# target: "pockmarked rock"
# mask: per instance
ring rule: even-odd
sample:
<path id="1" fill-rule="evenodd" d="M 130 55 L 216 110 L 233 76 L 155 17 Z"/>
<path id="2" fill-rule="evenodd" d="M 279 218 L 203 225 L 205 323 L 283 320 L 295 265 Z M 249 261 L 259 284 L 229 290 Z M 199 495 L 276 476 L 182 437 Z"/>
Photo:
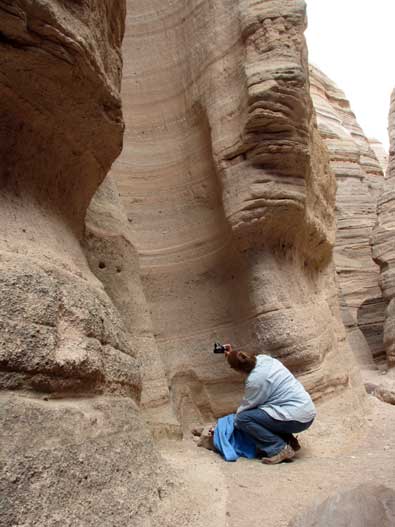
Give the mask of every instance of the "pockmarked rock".
<path id="1" fill-rule="evenodd" d="M 145 418 L 150 424 L 152 433 L 162 436 L 179 437 L 181 430 L 171 407 L 169 390 L 163 364 L 155 338 L 150 312 L 142 285 L 138 255 L 134 245 L 133 232 L 120 201 L 117 187 L 112 177 L 108 176 L 95 194 L 87 211 L 84 247 L 88 262 L 93 274 L 100 280 L 123 320 L 131 346 L 135 352 L 141 375 L 141 390 L 139 402 Z"/>
<path id="2" fill-rule="evenodd" d="M 142 524 L 160 500 L 158 492 L 170 477 L 157 453 L 138 406 L 142 395 L 142 371 L 133 336 L 108 292 L 91 271 L 82 244 L 85 234 L 85 215 L 91 199 L 121 150 L 124 126 L 121 109 L 120 85 L 122 72 L 121 45 L 124 29 L 125 1 L 97 0 L 86 2 L 67 2 L 52 0 L 0 0 L 0 411 L 1 525 L 77 526 Z"/>
<path id="3" fill-rule="evenodd" d="M 1 290 L 0 302 L 1 322 L 1 366 L 0 387 L 63 393 L 122 391 L 136 398 L 140 390 L 139 370 L 120 316 L 101 285 L 89 270 L 80 242 L 84 233 L 84 217 L 91 198 L 121 149 L 123 132 L 120 92 L 121 70 L 120 49 L 124 26 L 125 6 L 122 2 L 116 7 L 110 2 L 97 1 L 79 6 L 55 2 L 21 0 L 16 3 L 0 2 L 1 53 L 0 58 L 0 94 L 3 102 L 0 124 L 1 143 L 0 188 L 1 231 L 0 244 Z"/>
<path id="4" fill-rule="evenodd" d="M 142 525 L 158 500 L 158 487 L 171 477 L 170 473 L 163 473 L 163 463 L 156 451 L 151 437 L 147 432 L 139 411 L 131 399 L 123 397 L 67 398 L 45 400 L 41 398 L 23 397 L 3 391 L 0 395 L 2 438 L 0 459 L 2 474 L 0 481 L 1 509 L 0 525 L 5 526 L 39 525 L 47 527 L 61 524 L 68 527 L 83 525 L 88 527 L 110 525 L 116 522 L 122 525 Z"/>

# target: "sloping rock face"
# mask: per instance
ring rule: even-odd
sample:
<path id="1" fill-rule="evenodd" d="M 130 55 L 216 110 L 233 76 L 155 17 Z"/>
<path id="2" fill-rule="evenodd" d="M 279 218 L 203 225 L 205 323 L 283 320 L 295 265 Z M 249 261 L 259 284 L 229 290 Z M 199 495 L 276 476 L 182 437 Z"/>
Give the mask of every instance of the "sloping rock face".
<path id="1" fill-rule="evenodd" d="M 161 436 L 165 430 L 170 436 L 179 435 L 180 429 L 170 406 L 170 396 L 163 365 L 154 335 L 151 317 L 141 281 L 138 255 L 134 245 L 133 234 L 119 198 L 118 190 L 112 177 L 108 176 L 92 199 L 86 217 L 86 233 L 84 247 L 91 270 L 103 284 L 107 293 L 117 308 L 122 318 L 140 366 L 142 391 L 139 399 L 140 407 L 144 412 L 145 419 L 150 421 L 152 433 L 159 427 Z"/>
<path id="2" fill-rule="evenodd" d="M 212 350 L 213 340 L 228 341 L 250 352 L 266 352 L 278 357 L 298 375 L 317 400 L 359 386 L 338 308 L 331 257 L 335 232 L 334 217 L 335 183 L 326 150 L 315 126 L 309 90 L 309 76 L 304 38 L 305 8 L 304 1 L 184 1 L 138 0 L 129 3 L 124 50 L 123 102 L 126 123 L 125 148 L 113 171 L 141 262 L 144 289 L 152 315 L 153 328 L 176 415 L 186 428 L 192 422 L 205 422 L 234 409 L 241 390 L 240 380 Z"/>
<path id="3" fill-rule="evenodd" d="M 355 488 L 329 498 L 319 505 L 302 514 L 296 519 L 290 522 L 289 527 L 326 527 L 330 525 L 335 525 L 338 527 L 375 527 L 379 526 L 384 527 L 392 527 L 395 523 L 395 493 L 393 489 L 380 485 L 364 484 Z"/>
<path id="4" fill-rule="evenodd" d="M 378 202 L 378 219 L 373 238 L 373 255 L 376 262 L 380 265 L 381 275 L 380 283 L 387 305 L 384 329 L 384 342 L 388 364 L 393 367 L 395 364 L 395 89 L 392 94 L 389 121 L 390 146 L 389 161 L 383 192 L 380 196 Z"/>
<path id="5" fill-rule="evenodd" d="M 80 242 L 84 234 L 84 219 L 89 202 L 121 149 L 123 132 L 120 92 L 121 64 L 120 47 L 124 28 L 125 6 L 123 2 L 95 0 L 84 2 L 0 0 L 0 202 L 0 413 L 2 436 L 0 448 L 2 525 L 103 525 L 114 524 L 125 525 L 145 514 L 158 498 L 159 462 L 137 407 L 141 391 L 141 373 L 132 335 L 100 282 L 91 273 Z"/>
<path id="6" fill-rule="evenodd" d="M 382 360 L 385 356 L 383 340 L 383 329 L 385 305 L 379 285 L 379 267 L 373 262 L 370 241 L 371 232 L 376 222 L 376 203 L 384 181 L 382 168 L 370 143 L 365 137 L 352 112 L 343 92 L 317 68 L 310 67 L 311 92 L 316 112 L 319 131 L 329 151 L 331 168 L 336 176 L 337 184 L 336 209 L 337 228 L 335 252 L 335 263 L 339 282 L 342 316 L 352 348 L 361 364 L 369 364 L 373 357 L 377 360 Z M 381 155 L 382 164 L 386 159 Z"/>

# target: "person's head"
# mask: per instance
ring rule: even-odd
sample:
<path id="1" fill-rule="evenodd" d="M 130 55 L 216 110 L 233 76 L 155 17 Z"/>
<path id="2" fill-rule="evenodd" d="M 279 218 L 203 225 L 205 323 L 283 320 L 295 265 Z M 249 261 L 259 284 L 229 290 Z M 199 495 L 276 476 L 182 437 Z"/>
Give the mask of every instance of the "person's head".
<path id="1" fill-rule="evenodd" d="M 256 364 L 256 357 L 252 355 L 245 353 L 241 351 L 234 351 L 231 346 L 232 345 L 227 344 L 226 346 L 225 357 L 231 368 L 239 372 L 248 374 L 252 371 Z"/>

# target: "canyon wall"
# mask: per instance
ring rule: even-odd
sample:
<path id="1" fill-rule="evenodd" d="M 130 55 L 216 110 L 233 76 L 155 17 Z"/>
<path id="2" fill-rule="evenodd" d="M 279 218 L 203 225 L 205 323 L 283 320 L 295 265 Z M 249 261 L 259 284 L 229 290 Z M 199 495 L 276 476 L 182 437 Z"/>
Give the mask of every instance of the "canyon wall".
<path id="1" fill-rule="evenodd" d="M 100 282 L 90 270 L 83 248 L 86 211 L 92 197 L 121 150 L 123 133 L 120 88 L 122 62 L 120 48 L 124 30 L 125 4 L 121 1 L 62 2 L 54 1 L 0 0 L 0 208 L 0 409 L 1 428 L 0 465 L 1 525 L 14 525 L 107 525 L 111 514 L 111 523 L 125 525 L 145 515 L 158 500 L 161 464 L 139 412 L 138 405 L 142 395 L 140 363 L 133 334 Z"/>
<path id="2" fill-rule="evenodd" d="M 385 305 L 379 285 L 379 268 L 372 258 L 370 239 L 377 218 L 376 209 L 377 200 L 384 181 L 383 171 L 375 152 L 357 122 L 344 93 L 327 77 L 316 68 L 310 67 L 311 92 L 316 112 L 319 131 L 328 149 L 331 167 L 337 179 L 336 212 L 337 230 L 334 257 L 339 284 L 339 293 L 343 321 L 348 331 L 349 341 L 360 363 L 366 365 L 372 362 L 372 358 L 382 361 L 385 357 L 383 341 L 383 329 Z M 381 154 L 381 162 L 385 165 L 385 157 Z M 378 146 L 374 147 L 380 153 Z"/>
<path id="3" fill-rule="evenodd" d="M 388 165 L 388 153 L 385 149 L 383 144 L 381 143 L 376 139 L 372 138 L 368 138 L 369 143 L 371 147 L 374 152 L 383 172 L 383 176 L 386 173 Z"/>
<path id="4" fill-rule="evenodd" d="M 126 126 L 124 151 L 112 170 L 141 262 L 143 286 L 152 316 L 153 329 L 174 409 L 185 430 L 193 422 L 205 422 L 234 409 L 241 392 L 241 379 L 226 366 L 223 357 L 211 354 L 214 340 L 229 341 L 248 352 L 267 352 L 279 358 L 299 376 L 316 399 L 325 399 L 331 394 L 351 392 L 350 387 L 359 385 L 339 312 L 332 257 L 335 235 L 334 211 L 335 197 L 335 178 L 329 164 L 328 155 L 316 127 L 310 95 L 306 47 L 303 35 L 305 27 L 305 4 L 301 1 L 244 1 L 219 0 L 215 2 L 141 0 L 129 2 L 124 45 L 123 101 Z M 151 405 L 161 407 L 153 393 Z"/>
<path id="5" fill-rule="evenodd" d="M 0 267 L 0 385 L 2 441 L 0 452 L 2 509 L 5 525 L 150 525 L 149 517 L 168 490 L 171 473 L 157 454 L 145 420 L 156 435 L 175 434 L 234 410 L 242 392 L 242 379 L 211 351 L 214 340 L 232 342 L 235 348 L 278 356 L 304 383 L 317 401 L 341 404 L 342 422 L 355 423 L 363 401 L 363 390 L 340 316 L 332 253 L 335 241 L 335 178 L 326 148 L 317 129 L 311 98 L 304 31 L 307 20 L 303 0 L 239 0 L 192 1 L 129 0 L 124 43 L 123 107 L 126 124 L 124 149 L 109 178 L 105 176 L 122 148 L 123 125 L 120 92 L 121 66 L 120 47 L 124 29 L 125 3 L 102 0 L 83 2 L 0 0 L 0 154 Z"/>
<path id="6" fill-rule="evenodd" d="M 151 316 L 143 289 L 138 255 L 134 245 L 133 233 L 119 198 L 118 190 L 112 177 L 108 176 L 93 197 L 86 215 L 86 233 L 84 243 L 84 248 L 90 268 L 104 286 L 105 290 L 113 302 L 121 316 L 138 361 L 141 375 L 141 391 L 139 399 L 139 406 L 144 412 L 144 418 L 150 423 L 153 434 L 158 427 L 161 436 L 165 432 L 172 437 L 180 435 L 180 427 L 171 408 L 169 391 L 163 365 L 154 336 Z"/>
<path id="7" fill-rule="evenodd" d="M 391 105 L 389 119 L 390 149 L 388 167 L 383 191 L 378 200 L 378 218 L 376 227 L 373 234 L 373 255 L 381 270 L 380 284 L 387 304 L 384 328 L 384 343 L 388 365 L 392 367 L 395 366 L 395 89 L 391 97 Z"/>

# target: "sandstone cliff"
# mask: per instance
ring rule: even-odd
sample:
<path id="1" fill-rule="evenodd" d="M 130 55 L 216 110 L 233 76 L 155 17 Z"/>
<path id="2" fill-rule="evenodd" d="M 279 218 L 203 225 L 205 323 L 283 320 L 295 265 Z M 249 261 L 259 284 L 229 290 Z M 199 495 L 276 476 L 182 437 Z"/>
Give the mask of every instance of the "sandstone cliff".
<path id="1" fill-rule="evenodd" d="M 380 283 L 387 305 L 384 329 L 384 342 L 388 364 L 391 366 L 395 366 L 395 255 L 395 90 L 391 98 L 391 106 L 389 118 L 390 150 L 388 167 L 383 191 L 378 200 L 378 219 L 376 228 L 373 237 L 373 254 L 376 262 L 380 265 L 381 273 L 381 278 Z"/>
<path id="2" fill-rule="evenodd" d="M 336 271 L 339 279 L 340 295 L 343 321 L 348 330 L 348 335 L 352 348 L 361 363 L 368 364 L 373 359 L 382 360 L 384 356 L 383 337 L 383 328 L 385 304 L 379 286 L 379 268 L 372 259 L 370 240 L 372 229 L 376 222 L 376 203 L 384 181 L 382 168 L 375 154 L 358 123 L 343 92 L 317 68 L 310 67 L 311 92 L 317 116 L 319 131 L 329 151 L 331 167 L 336 176 L 337 184 L 336 209 L 337 228 L 335 254 Z M 381 155 L 383 164 L 386 159 Z"/>
<path id="3" fill-rule="evenodd" d="M 376 139 L 372 138 L 368 138 L 369 143 L 374 152 L 383 172 L 383 174 L 385 174 L 388 166 L 388 153 L 385 149 L 382 143 L 381 143 Z"/>
<path id="4" fill-rule="evenodd" d="M 108 176 L 92 199 L 86 217 L 86 232 L 84 247 L 91 270 L 103 284 L 106 291 L 121 315 L 133 349 L 139 362 L 142 388 L 139 403 L 151 425 L 151 431 L 155 432 L 156 424 L 160 424 L 161 434 L 165 431 L 171 436 L 179 435 L 180 428 L 170 407 L 170 396 L 162 362 L 154 335 L 151 316 L 142 285 L 138 255 L 134 245 L 133 234 L 119 198 L 119 194 L 112 177 Z M 161 408 L 158 415 L 157 408 Z"/>
<path id="5" fill-rule="evenodd" d="M 124 149 L 110 179 L 103 180 L 121 149 L 123 128 L 119 90 L 121 73 L 120 49 L 125 12 L 123 2 L 101 1 L 81 2 L 0 0 L 0 92 L 3 104 L 0 116 L 1 291 L 0 304 L 1 461 L 4 475 L 1 491 L 6 525 L 149 525 L 148 517 L 165 494 L 168 477 L 143 421 L 148 418 L 155 433 L 178 433 L 177 422 L 187 429 L 191 423 L 206 422 L 234 410 L 241 392 L 241 379 L 211 352 L 213 340 L 227 340 L 248 351 L 273 353 L 298 375 L 317 401 L 342 402 L 343 422 L 351 422 L 361 407 L 362 389 L 340 316 L 332 257 L 335 235 L 335 179 L 326 149 L 317 129 L 309 89 L 309 75 L 304 37 L 305 6 L 302 0 L 129 1 L 125 35 L 123 100 L 126 128 Z"/>
<path id="6" fill-rule="evenodd" d="M 174 2 L 129 2 L 124 49 L 123 99 L 126 128 L 124 149 L 113 171 L 140 258 L 144 289 L 152 315 L 153 328 L 176 415 L 186 429 L 191 422 L 210 420 L 233 409 L 241 391 L 240 379 L 229 371 L 222 358 L 211 354 L 213 340 L 228 340 L 250 352 L 268 352 L 280 358 L 296 372 L 317 399 L 347 389 L 354 383 L 354 368 L 339 315 L 331 256 L 335 234 L 334 215 L 335 181 L 325 148 L 315 126 L 309 90 L 309 76 L 304 38 L 305 8 L 303 1 Z"/>
<path id="7" fill-rule="evenodd" d="M 108 525 L 109 510 L 114 522 L 122 525 L 145 514 L 158 498 L 160 464 L 138 411 L 141 388 L 139 361 L 129 330 L 101 284 L 90 271 L 81 244 L 84 234 L 84 219 L 89 202 L 121 149 L 123 132 L 120 95 L 121 65 L 120 47 L 124 29 L 125 2 L 101 1 L 81 2 L 0 0 L 0 212 L 0 336 L 1 520 L 1 525 Z"/>

